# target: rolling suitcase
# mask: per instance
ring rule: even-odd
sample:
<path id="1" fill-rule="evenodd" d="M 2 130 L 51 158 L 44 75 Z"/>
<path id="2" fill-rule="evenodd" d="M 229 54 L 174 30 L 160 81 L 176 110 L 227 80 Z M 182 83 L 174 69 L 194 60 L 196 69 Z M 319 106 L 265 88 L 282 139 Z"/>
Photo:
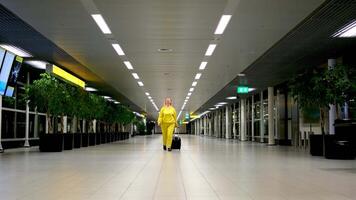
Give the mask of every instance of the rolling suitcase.
<path id="1" fill-rule="evenodd" d="M 172 141 L 171 149 L 172 147 L 172 149 L 176 149 L 180 150 L 181 148 L 181 138 L 176 134 L 174 134 Z"/>

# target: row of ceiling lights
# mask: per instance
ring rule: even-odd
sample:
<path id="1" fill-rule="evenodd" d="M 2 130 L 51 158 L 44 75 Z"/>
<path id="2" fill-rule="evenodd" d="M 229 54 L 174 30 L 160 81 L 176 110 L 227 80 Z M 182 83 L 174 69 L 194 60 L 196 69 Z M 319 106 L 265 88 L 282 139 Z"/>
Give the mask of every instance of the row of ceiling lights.
<path id="1" fill-rule="evenodd" d="M 229 22 L 231 18 L 231 15 L 222 15 L 218 24 L 215 30 L 214 34 L 217 35 L 222 35 Z M 178 119 L 182 113 L 196 86 L 198 81 L 201 77 L 202 76 L 202 72 L 198 72 L 195 76 L 193 81 L 192 86 L 189 90 L 189 91 L 185 99 L 180 111 L 178 115 Z M 210 43 L 205 53 L 205 57 L 209 57 L 212 56 L 217 45 L 216 43 L 212 43 L 211 45 Z M 208 63 L 206 60 L 208 59 L 204 59 L 199 66 L 199 71 L 202 71 L 206 69 Z"/>
<path id="2" fill-rule="evenodd" d="M 112 33 L 109 27 L 105 21 L 101 14 L 92 14 L 91 16 L 99 27 L 102 32 L 107 35 Z M 125 56 L 125 54 L 123 50 L 119 44 L 117 43 L 112 43 L 112 46 L 116 52 L 120 57 Z M 133 72 L 131 73 L 134 79 L 137 80 L 138 85 L 143 88 L 144 84 L 137 73 Z M 156 111 L 160 111 L 159 110 L 156 104 L 153 99 L 148 92 L 145 92 L 146 95 L 152 104 Z M 123 63 L 124 63 L 128 70 L 134 70 L 134 68 L 130 61 L 126 60 L 125 59 Z"/>

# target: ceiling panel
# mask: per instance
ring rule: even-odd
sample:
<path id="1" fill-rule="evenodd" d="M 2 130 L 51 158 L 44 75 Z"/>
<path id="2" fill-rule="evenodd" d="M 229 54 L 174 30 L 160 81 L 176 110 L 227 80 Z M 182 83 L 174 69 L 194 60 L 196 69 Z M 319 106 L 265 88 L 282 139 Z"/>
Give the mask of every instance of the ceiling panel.
<path id="1" fill-rule="evenodd" d="M 213 56 L 209 59 L 209 63 L 190 100 L 185 111 L 193 111 L 199 108 L 265 52 L 321 4 L 324 0 L 195 0 L 65 0 L 31 0 L 31 4 L 20 0 L 0 1 L 7 7 L 69 54 L 78 61 L 132 101 L 155 117 L 156 113 L 143 92 L 149 91 L 159 107 L 165 97 L 170 96 L 174 99 L 176 107 L 180 108 L 202 60 L 206 49 L 211 41 L 216 41 L 218 45 Z M 108 38 L 103 35 L 91 18 L 88 10 L 94 10 L 101 13 L 114 33 L 111 39 L 117 40 L 123 48 L 128 58 L 146 86 L 140 88 L 111 46 Z M 223 36 L 215 38 L 213 32 L 220 18 L 224 11 L 234 14 Z M 161 53 L 156 50 L 160 48 L 169 48 L 173 51 L 169 53 Z"/>

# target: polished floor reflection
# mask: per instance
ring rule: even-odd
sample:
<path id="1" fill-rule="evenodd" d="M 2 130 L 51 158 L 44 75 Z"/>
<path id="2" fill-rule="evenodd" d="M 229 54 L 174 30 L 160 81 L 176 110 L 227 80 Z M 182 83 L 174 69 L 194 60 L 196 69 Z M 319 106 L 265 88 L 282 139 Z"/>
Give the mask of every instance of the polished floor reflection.
<path id="1" fill-rule="evenodd" d="M 139 136 L 126 141 L 58 153 L 39 153 L 37 148 L 9 150 L 4 154 L 0 154 L 0 199 L 41 200 L 59 200 L 82 199 L 114 200 L 125 199 L 131 200 L 140 199 L 144 200 L 149 199 L 175 200 L 182 199 L 202 200 L 223 199 L 262 200 L 266 199 L 307 200 L 339 200 L 356 199 L 356 161 L 338 161 L 309 156 L 307 152 L 291 148 L 293 147 L 269 146 L 261 144 L 196 136 L 182 136 L 183 147 L 181 151 L 166 152 L 161 149 L 160 136 Z"/>

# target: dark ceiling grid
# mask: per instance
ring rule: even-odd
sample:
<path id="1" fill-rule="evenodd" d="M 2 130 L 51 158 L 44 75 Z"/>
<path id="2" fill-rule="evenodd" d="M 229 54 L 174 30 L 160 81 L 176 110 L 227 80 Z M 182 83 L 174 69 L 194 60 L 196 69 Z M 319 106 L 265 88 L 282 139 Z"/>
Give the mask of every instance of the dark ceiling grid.
<path id="1" fill-rule="evenodd" d="M 321 63 L 325 63 L 328 58 L 335 57 L 348 50 L 355 47 L 356 42 L 356 38 L 332 38 L 331 35 L 348 23 L 356 19 L 356 0 L 329 0 L 324 3 L 299 24 L 248 67 L 243 71 L 248 78 L 250 86 L 262 89 L 285 81 L 295 74 L 308 67 L 317 65 Z M 228 84 L 199 108 L 195 113 L 200 113 L 205 111 L 217 103 L 222 101 L 226 101 L 225 97 L 229 96 L 236 95 L 236 88 L 238 81 L 238 76 Z"/>
<path id="2" fill-rule="evenodd" d="M 100 91 L 110 93 L 114 98 L 118 98 L 123 105 L 130 105 L 130 108 L 136 111 L 142 111 L 142 109 L 132 102 L 130 100 L 107 84 L 99 77 L 92 72 L 63 50 L 21 19 L 6 8 L 0 4 L 0 43 L 9 44 L 20 47 L 30 52 L 36 59 L 48 61 L 64 68 L 68 71 L 83 79 L 88 83 L 94 84 Z"/>

